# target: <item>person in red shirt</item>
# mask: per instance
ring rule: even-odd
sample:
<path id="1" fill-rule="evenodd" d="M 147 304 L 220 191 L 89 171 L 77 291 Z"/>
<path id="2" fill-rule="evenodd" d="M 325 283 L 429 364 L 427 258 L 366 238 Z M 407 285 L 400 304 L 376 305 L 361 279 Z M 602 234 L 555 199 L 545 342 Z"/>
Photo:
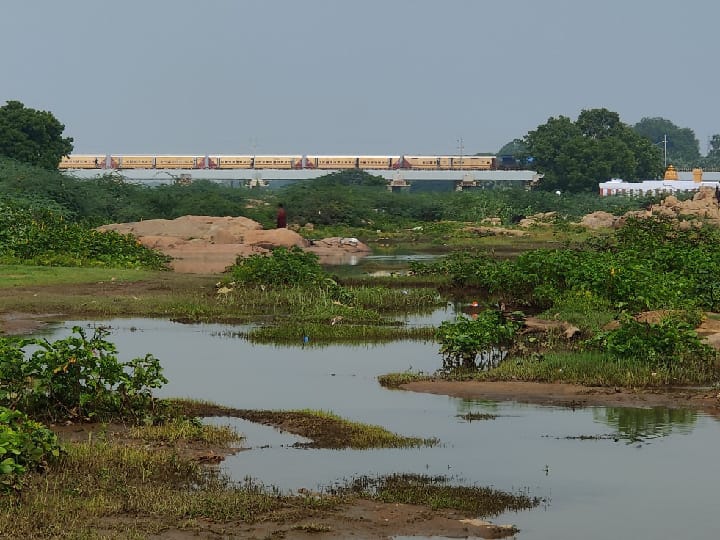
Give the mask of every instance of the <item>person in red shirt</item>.
<path id="1" fill-rule="evenodd" d="M 277 228 L 286 228 L 287 226 L 286 211 L 281 202 L 278 206 L 276 221 Z"/>

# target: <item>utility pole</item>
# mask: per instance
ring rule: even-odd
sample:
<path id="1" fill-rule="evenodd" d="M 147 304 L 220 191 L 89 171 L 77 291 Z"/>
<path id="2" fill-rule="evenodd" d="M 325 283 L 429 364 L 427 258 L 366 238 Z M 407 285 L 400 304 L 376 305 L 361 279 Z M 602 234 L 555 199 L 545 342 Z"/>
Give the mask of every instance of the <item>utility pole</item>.
<path id="1" fill-rule="evenodd" d="M 667 168 L 667 136 L 668 135 L 664 134 L 663 142 L 664 146 L 664 166 L 666 170 Z"/>

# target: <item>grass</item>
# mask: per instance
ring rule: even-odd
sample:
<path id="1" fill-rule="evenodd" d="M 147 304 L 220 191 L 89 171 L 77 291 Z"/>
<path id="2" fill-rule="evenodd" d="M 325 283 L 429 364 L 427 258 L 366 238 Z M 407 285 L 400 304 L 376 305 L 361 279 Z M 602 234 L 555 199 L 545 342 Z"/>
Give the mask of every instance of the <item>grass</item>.
<path id="1" fill-rule="evenodd" d="M 37 286 L 107 282 L 133 282 L 145 280 L 160 273 L 146 270 L 101 268 L 81 268 L 17 265 L 0 265 L 0 288 L 24 286 Z"/>
<path id="2" fill-rule="evenodd" d="M 292 323 L 254 328 L 245 334 L 248 340 L 255 343 L 270 343 L 293 344 L 305 346 L 321 346 L 340 343 L 350 344 L 371 343 L 379 343 L 404 340 L 432 341 L 434 334 L 434 329 L 429 327 L 380 326 L 376 325 L 352 324 L 345 324 L 344 321 L 335 325 L 311 323 Z"/>
<path id="3" fill-rule="evenodd" d="M 320 448 L 341 449 L 346 448 L 360 450 L 378 448 L 405 448 L 435 446 L 439 441 L 435 438 L 404 437 L 391 432 L 379 426 L 350 421 L 326 411 L 304 409 L 288 411 L 250 410 L 235 410 L 232 415 L 254 422 L 278 427 L 286 431 L 311 439 L 311 443 L 296 445 L 312 448 Z"/>
<path id="4" fill-rule="evenodd" d="M 199 532 L 201 520 L 227 521 L 251 523 L 268 518 L 275 518 L 283 512 L 334 508 L 343 499 L 336 496 L 309 497 L 280 495 L 277 491 L 248 481 L 238 486 L 166 448 L 147 448 L 97 441 L 70 444 L 62 461 L 42 475 L 33 475 L 22 497 L 5 497 L 0 499 L 0 538 L 49 538 L 72 539 L 111 538 L 143 538 L 176 528 Z"/>
<path id="5" fill-rule="evenodd" d="M 481 517 L 491 517 L 507 511 L 516 511 L 537 507 L 543 500 L 523 493 L 509 493 L 487 487 L 449 485 L 447 477 L 410 474 L 395 474 L 376 478 L 364 477 L 356 480 L 349 486 L 352 491 L 366 495 L 386 503 L 394 503 L 424 505 L 436 510 L 441 509 L 453 509 Z"/>
<path id="6" fill-rule="evenodd" d="M 130 428 L 130 435 L 134 438 L 148 441 L 172 444 L 182 440 L 211 445 L 220 445 L 224 446 L 242 441 L 244 437 L 228 426 L 215 426 L 202 424 L 199 420 L 186 418 L 174 418 L 170 422 L 157 426 L 138 426 Z"/>
<path id="7" fill-rule="evenodd" d="M 379 376 L 378 377 L 378 381 L 381 386 L 391 389 L 398 388 L 402 385 L 412 382 L 431 380 L 435 377 L 421 372 L 413 372 L 405 371 L 407 372 L 391 373 Z"/>
<path id="8" fill-rule="evenodd" d="M 708 380 L 706 376 L 691 369 L 683 369 L 681 365 L 673 369 L 661 368 L 654 369 L 634 361 L 619 361 L 611 359 L 607 354 L 596 352 L 549 352 L 543 355 L 535 355 L 531 357 L 506 361 L 502 363 L 496 368 L 486 372 L 464 373 L 461 378 L 471 378 L 479 380 L 524 381 L 563 383 L 570 383 L 588 386 L 655 387 L 659 386 L 715 383 L 716 379 Z"/>

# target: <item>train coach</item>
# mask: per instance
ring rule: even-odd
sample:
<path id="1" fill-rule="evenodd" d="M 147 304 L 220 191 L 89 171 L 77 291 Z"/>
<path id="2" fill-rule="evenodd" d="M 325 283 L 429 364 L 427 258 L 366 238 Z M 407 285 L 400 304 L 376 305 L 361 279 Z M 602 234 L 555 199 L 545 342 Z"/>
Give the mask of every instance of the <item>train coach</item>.
<path id="1" fill-rule="evenodd" d="M 59 165 L 61 170 L 84 169 L 241 169 L 300 169 L 345 170 L 351 169 L 372 170 L 406 169 L 411 170 L 495 170 L 497 165 L 496 156 L 444 156 L 422 155 L 387 156 L 339 155 L 208 155 L 204 156 L 190 155 L 109 155 L 83 154 L 63 157 Z"/>
<path id="2" fill-rule="evenodd" d="M 400 161 L 400 156 L 306 156 L 304 168 L 312 169 L 331 170 L 359 169 L 370 170 L 385 170 L 398 168 Z"/>
<path id="3" fill-rule="evenodd" d="M 106 166 L 106 155 L 71 155 L 62 157 L 59 165 L 59 169 L 97 169 L 99 168 L 104 169 Z"/>

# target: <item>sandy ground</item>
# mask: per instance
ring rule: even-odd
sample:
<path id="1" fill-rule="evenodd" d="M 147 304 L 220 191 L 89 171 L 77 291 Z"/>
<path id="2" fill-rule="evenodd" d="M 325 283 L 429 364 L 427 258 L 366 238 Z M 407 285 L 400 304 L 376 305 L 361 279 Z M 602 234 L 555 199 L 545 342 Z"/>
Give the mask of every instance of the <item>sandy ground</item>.
<path id="1" fill-rule="evenodd" d="M 435 380 L 408 383 L 400 387 L 405 390 L 444 395 L 468 399 L 487 399 L 497 401 L 509 401 L 575 408 L 595 406 L 646 407 L 664 406 L 675 408 L 694 408 L 703 410 L 713 415 L 720 416 L 720 389 L 692 389 L 688 388 L 668 389 L 633 389 L 606 387 L 588 387 L 570 384 L 522 382 L 451 381 Z"/>

